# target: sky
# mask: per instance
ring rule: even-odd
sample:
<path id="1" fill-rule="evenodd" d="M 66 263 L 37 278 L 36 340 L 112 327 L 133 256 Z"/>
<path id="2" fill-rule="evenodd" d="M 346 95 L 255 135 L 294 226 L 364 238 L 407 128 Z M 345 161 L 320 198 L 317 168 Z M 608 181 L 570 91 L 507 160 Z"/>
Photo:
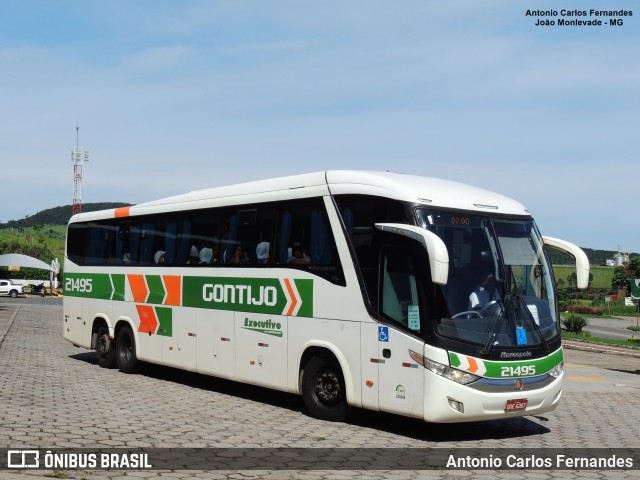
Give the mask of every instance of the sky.
<path id="1" fill-rule="evenodd" d="M 519 200 L 530 210 L 543 234 L 567 240 L 583 247 L 640 253 L 640 218 L 634 199 L 638 198 L 640 121 L 640 6 L 633 0 L 588 1 L 584 0 L 340 0 L 201 1 L 131 0 L 0 0 L 0 175 L 1 183 L 0 222 L 20 219 L 44 209 L 73 203 L 73 168 L 71 156 L 79 132 L 79 146 L 91 154 L 83 168 L 82 201 L 139 203 L 197 189 L 287 175 L 332 169 L 376 169 L 450 179 L 492 190 Z M 608 21 L 608 17 L 560 17 L 560 10 L 588 10 L 595 8 L 633 11 L 620 26 L 535 26 L 538 17 L 526 15 L 527 10 L 557 10 L 557 18 Z"/>

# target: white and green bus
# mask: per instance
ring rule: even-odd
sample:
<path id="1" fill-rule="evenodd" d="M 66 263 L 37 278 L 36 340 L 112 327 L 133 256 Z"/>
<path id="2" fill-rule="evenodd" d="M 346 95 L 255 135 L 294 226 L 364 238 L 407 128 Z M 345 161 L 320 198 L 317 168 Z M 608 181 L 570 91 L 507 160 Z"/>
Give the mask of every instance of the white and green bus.
<path id="1" fill-rule="evenodd" d="M 141 360 L 302 395 L 310 414 L 326 420 L 344 420 L 351 406 L 387 412 L 438 422 L 462 422 L 539 414 L 556 408 L 562 394 L 563 354 L 555 285 L 545 245 L 569 251 L 576 259 L 578 285 L 585 288 L 590 268 L 584 252 L 568 242 L 541 236 L 529 212 L 520 203 L 495 193 L 451 181 L 385 172 L 359 171 L 327 171 L 203 190 L 123 208 L 74 215 L 68 224 L 64 277 L 64 337 L 75 345 L 96 350 L 99 366 L 133 373 Z"/>

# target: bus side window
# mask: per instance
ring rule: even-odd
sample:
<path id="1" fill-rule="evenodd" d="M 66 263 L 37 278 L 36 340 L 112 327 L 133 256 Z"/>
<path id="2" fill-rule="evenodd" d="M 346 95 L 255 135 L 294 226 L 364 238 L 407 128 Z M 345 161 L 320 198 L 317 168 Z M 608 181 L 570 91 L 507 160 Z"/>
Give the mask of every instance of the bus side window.
<path id="1" fill-rule="evenodd" d="M 210 266 L 218 264 L 218 255 L 220 220 L 220 210 L 212 209 L 203 210 L 188 212 L 182 216 L 185 217 L 178 223 L 177 230 L 175 263 L 178 265 L 199 266 Z"/>
<path id="2" fill-rule="evenodd" d="M 222 234 L 223 238 L 222 247 L 222 263 L 228 266 L 247 265 L 255 266 L 260 265 L 266 265 L 269 259 L 269 249 L 273 226 L 273 203 L 253 205 L 247 205 L 240 208 L 231 208 L 226 211 L 224 217 Z M 258 259 L 257 246 L 261 244 L 260 257 Z"/>
<path id="3" fill-rule="evenodd" d="M 337 285 L 344 285 L 344 279 L 334 238 L 325 210 L 323 198 L 311 198 L 293 201 L 279 202 L 277 210 L 275 233 L 277 238 L 276 245 L 272 252 L 274 256 L 273 263 L 283 266 L 305 270 L 322 277 Z"/>
<path id="4" fill-rule="evenodd" d="M 73 223 L 68 226 L 67 245 L 67 253 L 70 260 L 79 265 L 83 265 L 85 262 L 85 256 L 87 252 L 88 240 L 88 229 L 86 224 L 82 223 Z"/>
<path id="5" fill-rule="evenodd" d="M 108 263 L 110 251 L 110 240 L 112 240 L 112 228 L 109 224 L 91 222 L 88 225 L 87 253 L 85 259 L 85 263 L 89 265 L 104 265 Z"/>
<path id="6" fill-rule="evenodd" d="M 123 221 L 118 226 L 118 231 L 115 240 L 115 258 L 116 264 L 127 264 L 131 263 L 131 252 L 130 237 L 131 221 Z"/>
<path id="7" fill-rule="evenodd" d="M 420 332 L 419 297 L 413 256 L 410 250 L 395 248 L 384 249 L 382 257 L 383 267 L 382 271 L 380 305 L 380 314 L 416 332 Z"/>
<path id="8" fill-rule="evenodd" d="M 376 239 L 378 233 L 374 227 L 374 223 L 411 223 L 402 203 L 396 200 L 381 197 L 365 195 L 337 195 L 335 199 L 340 210 L 347 234 L 351 241 L 370 304 L 374 306 L 378 304 L 378 290 L 379 262 L 380 247 Z"/>

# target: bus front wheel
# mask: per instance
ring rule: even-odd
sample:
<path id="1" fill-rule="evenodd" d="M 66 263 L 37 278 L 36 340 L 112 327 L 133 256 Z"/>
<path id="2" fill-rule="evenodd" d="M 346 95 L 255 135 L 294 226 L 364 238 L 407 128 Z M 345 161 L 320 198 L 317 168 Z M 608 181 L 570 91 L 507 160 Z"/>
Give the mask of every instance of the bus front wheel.
<path id="1" fill-rule="evenodd" d="M 136 371 L 138 364 L 136 353 L 135 337 L 130 327 L 126 326 L 118 332 L 116 343 L 116 360 L 119 370 L 124 373 L 133 373 Z"/>
<path id="2" fill-rule="evenodd" d="M 97 361 L 101 368 L 112 368 L 116 366 L 116 351 L 115 342 L 110 338 L 108 328 L 104 326 L 100 326 L 97 332 L 96 347 Z"/>
<path id="3" fill-rule="evenodd" d="M 302 379 L 302 391 L 305 404 L 312 415 L 317 418 L 330 421 L 342 421 L 346 419 L 348 412 L 344 379 L 338 361 L 325 355 L 312 357 L 304 368 Z"/>

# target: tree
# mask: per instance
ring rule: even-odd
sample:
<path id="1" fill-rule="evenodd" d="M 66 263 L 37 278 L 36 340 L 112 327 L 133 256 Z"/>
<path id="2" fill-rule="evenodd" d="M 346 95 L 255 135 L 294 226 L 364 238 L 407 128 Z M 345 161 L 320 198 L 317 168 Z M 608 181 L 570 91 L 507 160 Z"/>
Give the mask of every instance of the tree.
<path id="1" fill-rule="evenodd" d="M 630 257 L 630 261 L 625 265 L 615 267 L 614 270 L 612 280 L 612 288 L 625 291 L 628 297 L 630 294 L 630 282 L 635 279 L 640 277 L 640 256 Z"/>
<path id="2" fill-rule="evenodd" d="M 578 273 L 574 272 L 567 277 L 567 281 L 570 287 L 577 287 L 577 274 Z M 589 272 L 588 286 L 590 287 L 592 283 L 593 279 L 593 274 Z"/>

